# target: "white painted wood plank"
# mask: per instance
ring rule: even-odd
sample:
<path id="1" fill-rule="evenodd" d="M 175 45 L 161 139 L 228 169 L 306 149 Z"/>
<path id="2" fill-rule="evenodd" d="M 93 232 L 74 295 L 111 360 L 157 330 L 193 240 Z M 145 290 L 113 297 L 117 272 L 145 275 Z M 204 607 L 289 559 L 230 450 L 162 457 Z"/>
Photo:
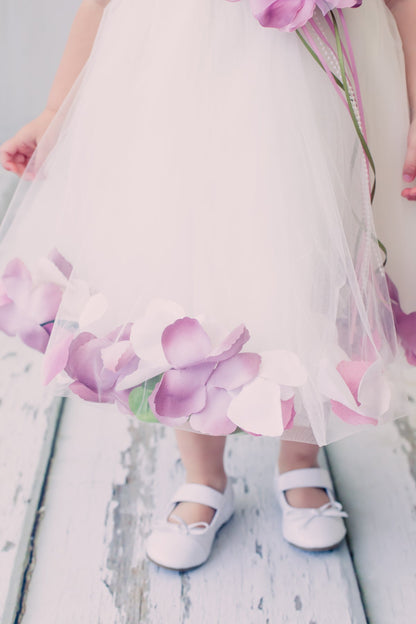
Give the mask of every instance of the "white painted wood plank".
<path id="1" fill-rule="evenodd" d="M 150 531 L 152 518 L 162 512 L 174 488 L 182 482 L 183 471 L 174 442 L 173 431 L 157 426 L 142 425 L 108 406 L 91 406 L 74 400 L 67 403 L 48 483 L 43 516 L 36 539 L 36 563 L 26 596 L 23 624 L 54 623 L 153 624 L 173 622 L 206 624 L 216 622 L 280 623 L 363 624 L 365 620 L 347 546 L 331 553 L 308 555 L 284 543 L 280 534 L 280 514 L 272 492 L 272 475 L 276 447 L 274 441 L 236 436 L 228 441 L 227 468 L 234 481 L 238 507 L 236 515 L 219 534 L 210 561 L 199 569 L 183 574 L 162 569 L 144 559 L 144 538 Z"/>
<path id="2" fill-rule="evenodd" d="M 369 619 L 373 624 L 407 624 L 414 621 L 416 610 L 416 441 L 416 415 L 411 419 L 403 418 L 374 431 L 364 433 L 330 445 L 329 452 L 333 472 L 338 491 L 350 515 L 348 522 L 350 544 Z"/>
<path id="3" fill-rule="evenodd" d="M 12 338 L 1 335 L 0 340 L 0 540 L 0 621 L 4 624 L 14 621 L 14 612 L 19 594 L 21 581 L 30 547 L 30 538 L 55 430 L 60 400 L 46 395 L 40 382 L 41 355 Z"/>

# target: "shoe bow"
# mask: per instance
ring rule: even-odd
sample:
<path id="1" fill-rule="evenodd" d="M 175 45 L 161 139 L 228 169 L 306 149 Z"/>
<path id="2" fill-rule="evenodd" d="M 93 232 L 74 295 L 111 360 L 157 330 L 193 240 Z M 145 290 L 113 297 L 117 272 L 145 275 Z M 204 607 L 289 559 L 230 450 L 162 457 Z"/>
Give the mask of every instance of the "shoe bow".
<path id="1" fill-rule="evenodd" d="M 207 529 L 209 526 L 209 524 L 203 521 L 194 523 L 188 525 L 181 517 L 175 514 L 171 514 L 171 518 L 177 522 L 169 522 L 165 520 L 156 523 L 156 527 L 160 529 L 170 530 L 168 531 L 175 530 L 181 532 L 187 535 L 191 533 L 192 529 Z"/>
<path id="2" fill-rule="evenodd" d="M 341 517 L 348 517 L 348 513 L 343 510 L 341 502 L 335 501 L 329 501 L 329 502 L 317 508 L 295 508 L 286 512 L 289 515 L 298 516 L 299 521 L 304 520 L 303 525 L 305 527 L 314 519 L 318 517 L 332 517 L 336 518 Z"/>

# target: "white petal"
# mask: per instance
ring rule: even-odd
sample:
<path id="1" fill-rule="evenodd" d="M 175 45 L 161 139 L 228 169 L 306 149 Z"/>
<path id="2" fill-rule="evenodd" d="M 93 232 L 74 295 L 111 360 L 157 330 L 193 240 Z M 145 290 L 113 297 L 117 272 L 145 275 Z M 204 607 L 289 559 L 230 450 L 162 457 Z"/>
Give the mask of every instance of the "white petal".
<path id="1" fill-rule="evenodd" d="M 116 368 L 121 356 L 131 347 L 131 343 L 127 340 L 123 340 L 112 344 L 108 346 L 101 349 L 101 354 L 104 367 L 109 370 L 116 372 Z"/>
<path id="2" fill-rule="evenodd" d="M 78 322 L 81 313 L 90 298 L 90 289 L 88 285 L 85 281 L 76 279 L 70 279 L 67 284 L 60 309 L 60 314 L 61 318 L 65 318 L 65 320 Z"/>
<path id="3" fill-rule="evenodd" d="M 162 366 L 155 366 L 151 363 L 141 360 L 140 361 L 138 367 L 134 372 L 122 378 L 116 385 L 116 391 L 120 391 L 138 386 L 146 380 L 165 372 L 170 368 L 169 364 Z"/>
<path id="4" fill-rule="evenodd" d="M 280 390 L 278 385 L 270 381 L 256 377 L 254 381 L 246 385 L 242 390 L 231 402 L 227 415 L 230 420 L 243 429 L 252 433 L 268 436 L 278 436 L 282 434 L 283 430 Z"/>
<path id="5" fill-rule="evenodd" d="M 103 316 L 108 308 L 108 302 L 105 296 L 101 293 L 97 293 L 90 297 L 80 315 L 79 320 L 79 325 L 81 329 L 87 326 Z"/>
<path id="6" fill-rule="evenodd" d="M 64 288 L 68 285 L 68 280 L 53 262 L 46 257 L 42 257 L 38 262 L 35 270 L 34 281 L 37 282 L 48 282 L 56 284 Z"/>
<path id="7" fill-rule="evenodd" d="M 259 373 L 260 377 L 271 380 L 281 385 L 294 386 L 300 386 L 306 383 L 308 375 L 298 356 L 293 352 L 285 350 L 271 350 L 260 353 L 262 360 Z"/>
<path id="8" fill-rule="evenodd" d="M 391 392 L 390 387 L 384 375 L 382 362 L 378 360 L 367 369 L 361 380 L 358 391 L 358 399 L 361 404 L 363 409 L 370 408 L 374 415 L 382 415 L 388 410 L 391 400 Z"/>
<path id="9" fill-rule="evenodd" d="M 280 386 L 280 390 L 281 400 L 285 400 L 284 401 L 288 400 L 294 396 L 294 392 L 293 387 L 289 386 Z"/>
<path id="10" fill-rule="evenodd" d="M 69 392 L 68 391 L 68 387 L 74 380 L 64 371 L 62 371 L 56 375 L 50 383 L 51 387 L 53 388 L 53 392 L 57 394 L 61 392 L 61 396 L 67 396 Z M 71 396 L 73 396 L 71 392 Z"/>
<path id="11" fill-rule="evenodd" d="M 210 338 L 211 344 L 218 348 L 230 334 L 231 330 L 225 327 L 206 318 L 205 315 L 199 315 L 195 317 L 201 325 L 208 336 Z"/>
<path id="12" fill-rule="evenodd" d="M 183 308 L 174 302 L 169 300 L 159 299 L 154 299 L 149 304 L 143 316 L 137 319 L 134 323 L 131 330 L 130 339 L 136 354 L 142 359 L 161 365 L 167 362 L 166 361 L 161 343 L 161 337 L 165 328 L 176 320 L 185 316 Z"/>
<path id="13" fill-rule="evenodd" d="M 355 399 L 352 393 L 333 363 L 326 359 L 322 358 L 319 365 L 317 380 L 319 391 L 328 398 L 339 402 L 353 410 L 358 411 Z"/>

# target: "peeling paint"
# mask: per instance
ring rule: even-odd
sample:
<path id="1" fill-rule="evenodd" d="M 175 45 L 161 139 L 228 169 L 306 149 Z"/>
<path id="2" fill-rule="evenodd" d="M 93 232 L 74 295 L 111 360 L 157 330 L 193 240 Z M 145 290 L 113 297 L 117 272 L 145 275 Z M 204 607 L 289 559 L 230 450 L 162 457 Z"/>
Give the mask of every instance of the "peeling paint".
<path id="1" fill-rule="evenodd" d="M 141 476 L 153 473 L 156 460 L 155 432 L 153 427 L 143 426 L 133 422 L 129 427 L 130 445 L 121 454 L 121 465 L 125 472 L 124 482 L 120 484 L 113 484 L 111 501 L 108 506 L 106 522 L 112 521 L 112 534 L 106 564 L 109 574 L 105 581 L 106 586 L 113 597 L 114 603 L 122 617 L 122 621 L 143 623 L 149 620 L 149 597 L 150 585 L 148 568 L 149 562 L 145 559 L 138 561 L 134 559 L 136 550 L 135 545 L 138 539 L 143 541 L 148 532 L 152 511 L 154 507 L 152 484 Z M 139 499 L 147 511 L 137 518 L 137 507 Z"/>
<path id="2" fill-rule="evenodd" d="M 255 546 L 255 551 L 258 556 L 262 559 L 263 558 L 262 545 L 256 539 Z"/>
<path id="3" fill-rule="evenodd" d="M 23 487 L 21 483 L 20 482 L 15 490 L 15 492 L 13 498 L 13 502 L 14 506 L 16 504 L 20 494 L 23 490 Z"/>
<path id="4" fill-rule="evenodd" d="M 191 608 L 192 604 L 190 596 L 191 586 L 191 582 L 189 574 L 190 573 L 184 572 L 180 573 L 181 579 L 181 601 L 183 608 L 183 615 L 181 620 L 181 624 L 185 624 L 188 620 L 189 622 Z"/>
<path id="5" fill-rule="evenodd" d="M 14 543 L 10 541 L 6 541 L 6 542 L 2 549 L 2 552 L 7 552 L 15 548 L 15 543 Z"/>
<path id="6" fill-rule="evenodd" d="M 408 418 L 402 418 L 394 421 L 394 424 L 399 434 L 405 443 L 403 447 L 404 452 L 408 458 L 410 473 L 414 481 L 416 481 L 416 430 L 410 423 Z"/>

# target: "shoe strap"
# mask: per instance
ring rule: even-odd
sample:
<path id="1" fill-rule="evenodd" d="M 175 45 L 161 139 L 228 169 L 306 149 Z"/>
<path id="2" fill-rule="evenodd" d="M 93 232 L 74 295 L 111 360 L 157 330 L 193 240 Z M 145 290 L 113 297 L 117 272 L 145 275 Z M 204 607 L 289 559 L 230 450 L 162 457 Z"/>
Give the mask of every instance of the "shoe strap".
<path id="1" fill-rule="evenodd" d="M 213 508 L 216 510 L 220 508 L 223 504 L 224 494 L 208 486 L 194 483 L 185 483 L 176 490 L 171 500 L 171 504 L 174 504 L 182 502 L 188 502 L 199 503 Z"/>
<path id="2" fill-rule="evenodd" d="M 283 492 L 290 489 L 301 487 L 315 487 L 329 489 L 332 493 L 333 487 L 330 476 L 327 470 L 322 468 L 317 467 L 315 468 L 297 469 L 286 472 L 277 476 L 277 484 L 279 489 Z"/>

